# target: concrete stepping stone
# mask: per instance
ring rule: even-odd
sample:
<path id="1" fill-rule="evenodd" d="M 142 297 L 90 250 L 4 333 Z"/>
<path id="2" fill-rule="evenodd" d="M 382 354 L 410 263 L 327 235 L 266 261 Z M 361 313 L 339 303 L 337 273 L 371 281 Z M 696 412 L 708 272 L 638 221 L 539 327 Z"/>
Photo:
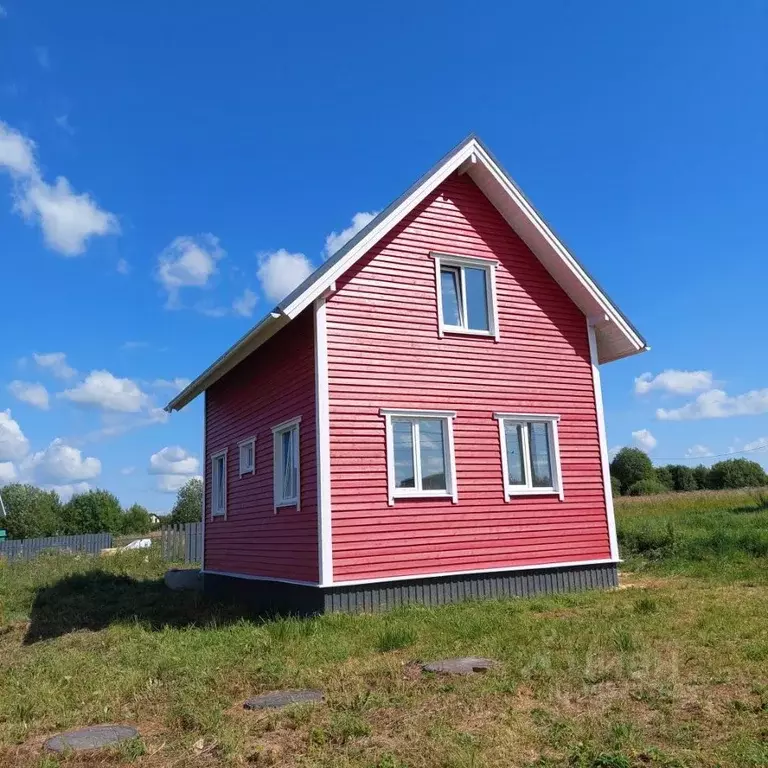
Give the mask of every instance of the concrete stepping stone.
<path id="1" fill-rule="evenodd" d="M 97 749 L 118 744 L 137 737 L 139 732 L 133 727 L 121 725 L 98 725 L 70 731 L 60 734 L 49 739 L 45 743 L 45 747 L 50 751 L 61 753 L 71 750 L 76 752 Z"/>
<path id="2" fill-rule="evenodd" d="M 286 690 L 267 693 L 247 699 L 244 704 L 244 708 L 250 710 L 277 708 L 285 707 L 293 704 L 310 703 L 318 703 L 323 701 L 324 695 L 322 691 L 314 690 Z"/>
<path id="3" fill-rule="evenodd" d="M 451 658 L 427 663 L 422 665 L 423 672 L 430 672 L 442 674 L 467 675 L 471 675 L 475 673 L 485 672 L 498 666 L 498 662 L 487 658 L 469 657 L 462 657 L 458 658 Z"/>

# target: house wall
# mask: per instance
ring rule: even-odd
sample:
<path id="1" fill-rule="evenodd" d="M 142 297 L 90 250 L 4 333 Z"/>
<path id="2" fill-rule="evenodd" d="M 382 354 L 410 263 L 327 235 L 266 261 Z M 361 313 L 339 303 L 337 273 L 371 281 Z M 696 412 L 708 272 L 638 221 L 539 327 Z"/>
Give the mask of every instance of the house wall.
<path id="1" fill-rule="evenodd" d="M 278 333 L 207 391 L 205 412 L 206 442 L 205 489 L 205 570 L 311 582 L 318 582 L 317 492 L 316 455 L 314 319 L 311 307 Z M 282 507 L 275 513 L 273 501 L 273 442 L 272 427 L 300 415 L 300 507 Z M 211 517 L 211 455 L 228 448 L 227 517 Z M 239 476 L 238 442 L 256 436 L 255 473 Z"/>
<path id="2" fill-rule="evenodd" d="M 342 277 L 327 304 L 331 469 L 333 582 L 606 559 L 610 558 L 610 546 L 586 319 L 469 178 L 453 175 Z M 399 500 L 388 506 L 385 422 L 378 412 L 381 407 L 457 410 L 454 426 L 459 503 L 446 499 Z M 514 497 L 504 502 L 498 423 L 491 416 L 496 412 L 560 413 L 559 434 L 564 496 Z M 501 262 L 496 274 L 501 339 L 449 335 L 439 339 L 434 262 L 429 251 L 494 258 Z"/>

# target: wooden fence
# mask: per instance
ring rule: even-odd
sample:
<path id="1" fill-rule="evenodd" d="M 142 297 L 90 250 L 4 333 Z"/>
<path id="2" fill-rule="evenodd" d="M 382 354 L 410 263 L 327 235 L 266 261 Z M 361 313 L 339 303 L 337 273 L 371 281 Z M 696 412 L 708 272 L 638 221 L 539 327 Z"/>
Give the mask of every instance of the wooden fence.
<path id="1" fill-rule="evenodd" d="M 203 535 L 203 528 L 202 523 L 189 523 L 176 525 L 162 526 L 161 531 L 161 543 L 163 559 L 167 561 L 190 563 L 201 563 L 202 559 Z"/>
<path id="2" fill-rule="evenodd" d="M 98 554 L 101 550 L 112 546 L 112 535 L 108 533 L 99 533 L 97 534 L 88 534 L 34 538 L 21 540 L 0 540 L 0 558 L 30 560 L 42 552 L 54 550 L 61 552 Z"/>

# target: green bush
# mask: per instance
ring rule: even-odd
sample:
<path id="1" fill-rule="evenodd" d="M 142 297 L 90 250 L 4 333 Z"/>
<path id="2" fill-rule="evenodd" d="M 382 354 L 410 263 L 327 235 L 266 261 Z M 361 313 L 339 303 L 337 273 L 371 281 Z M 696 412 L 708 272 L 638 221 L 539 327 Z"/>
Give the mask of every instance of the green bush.
<path id="1" fill-rule="evenodd" d="M 124 534 L 148 534 L 152 528 L 152 524 L 150 514 L 146 508 L 139 504 L 134 504 L 122 515 L 121 522 L 121 532 Z"/>
<path id="2" fill-rule="evenodd" d="M 192 478 L 184 484 L 178 492 L 176 501 L 170 515 L 168 522 L 172 524 L 180 524 L 198 522 L 202 521 L 203 485 L 202 480 L 198 478 Z"/>
<path id="3" fill-rule="evenodd" d="M 674 477 L 671 470 L 671 465 L 664 465 L 666 466 L 655 467 L 654 474 L 655 479 L 670 491 L 675 490 L 674 485 Z"/>
<path id="4" fill-rule="evenodd" d="M 768 485 L 768 476 L 762 466 L 757 462 L 741 458 L 735 458 L 715 463 L 710 469 L 708 479 L 709 487 L 713 489 L 728 489 Z"/>
<path id="5" fill-rule="evenodd" d="M 705 489 L 709 488 L 709 475 L 710 471 L 708 467 L 700 464 L 693 468 L 692 472 L 696 483 L 697 489 Z"/>
<path id="6" fill-rule="evenodd" d="M 46 491 L 31 485 L 11 484 L 2 488 L 1 492 L 7 516 L 0 527 L 6 528 L 9 539 L 22 539 L 53 536 L 61 532 L 61 504 L 56 491 Z"/>
<path id="7" fill-rule="evenodd" d="M 621 495 L 621 482 L 615 477 L 611 475 L 611 483 L 612 493 L 614 497 Z"/>
<path id="8" fill-rule="evenodd" d="M 118 498 L 108 491 L 100 490 L 93 490 L 73 496 L 62 509 L 63 532 L 67 534 L 99 533 L 104 532 L 115 534 L 122 533 L 122 522 L 123 514 Z"/>
<path id="9" fill-rule="evenodd" d="M 621 492 L 626 494 L 631 486 L 641 480 L 654 477 L 654 468 L 648 455 L 638 448 L 622 448 L 613 459 L 610 466 L 611 475 L 616 477 L 621 485 Z"/>
<path id="10" fill-rule="evenodd" d="M 631 485 L 628 490 L 628 495 L 633 496 L 641 496 L 667 493 L 671 489 L 654 477 L 649 478 L 640 480 Z"/>

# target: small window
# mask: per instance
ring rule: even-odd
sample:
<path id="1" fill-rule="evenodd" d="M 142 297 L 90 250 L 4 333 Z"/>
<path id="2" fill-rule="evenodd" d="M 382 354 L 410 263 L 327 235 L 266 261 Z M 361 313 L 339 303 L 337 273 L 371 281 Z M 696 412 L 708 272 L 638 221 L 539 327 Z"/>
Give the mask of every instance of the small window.
<path id="1" fill-rule="evenodd" d="M 499 423 L 503 478 L 505 499 L 517 494 L 557 494 L 563 500 L 562 480 L 560 468 L 558 437 L 558 416 L 502 414 L 493 414 Z"/>
<path id="2" fill-rule="evenodd" d="M 498 327 L 495 294 L 495 272 L 496 262 L 485 259 L 432 254 L 436 261 L 439 331 L 440 337 L 447 333 L 460 333 L 498 337 Z"/>
<path id="3" fill-rule="evenodd" d="M 239 473 L 241 477 L 246 474 L 255 472 L 255 438 L 251 438 L 239 443 Z"/>
<path id="4" fill-rule="evenodd" d="M 221 516 L 226 515 L 227 489 L 227 473 L 226 468 L 227 452 L 223 451 L 211 457 L 212 467 L 212 497 L 211 510 L 212 516 Z"/>
<path id="5" fill-rule="evenodd" d="M 455 476 L 452 421 L 456 414 L 452 412 L 396 410 L 383 409 L 380 413 L 386 418 L 389 504 L 393 504 L 396 498 L 428 497 L 432 496 L 453 498 L 454 503 L 458 501 Z"/>
<path id="6" fill-rule="evenodd" d="M 274 444 L 274 503 L 275 511 L 282 506 L 295 506 L 299 509 L 300 484 L 299 426 L 301 419 L 298 417 L 273 428 Z"/>

